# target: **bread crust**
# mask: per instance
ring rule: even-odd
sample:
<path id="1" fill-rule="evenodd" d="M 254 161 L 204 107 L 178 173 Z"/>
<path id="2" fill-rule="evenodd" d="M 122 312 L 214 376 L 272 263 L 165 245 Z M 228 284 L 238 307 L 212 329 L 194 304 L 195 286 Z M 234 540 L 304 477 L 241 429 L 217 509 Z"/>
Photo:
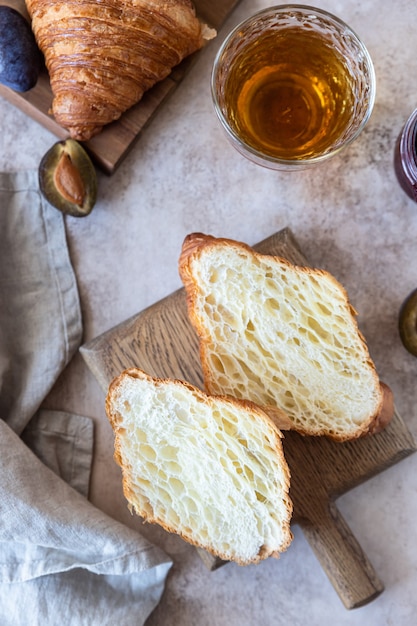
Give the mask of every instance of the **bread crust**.
<path id="1" fill-rule="evenodd" d="M 124 433 L 123 426 L 123 417 L 114 407 L 115 401 L 122 392 L 123 383 L 126 377 L 146 380 L 157 386 L 169 384 L 188 390 L 208 406 L 217 406 L 222 403 L 235 406 L 240 410 L 248 411 L 258 421 L 262 421 L 268 428 L 275 442 L 274 451 L 283 475 L 283 490 L 288 494 L 290 487 L 290 471 L 283 452 L 282 442 L 283 434 L 265 412 L 257 405 L 249 401 L 236 400 L 230 397 L 210 396 L 186 381 L 175 379 L 152 377 L 142 370 L 135 367 L 124 371 L 112 381 L 109 387 L 105 403 L 106 413 L 115 435 L 114 452 L 114 459 L 121 468 L 122 474 L 123 493 L 129 503 L 129 507 L 146 522 L 159 525 L 167 532 L 178 534 L 187 542 L 206 551 L 223 560 L 231 560 L 228 555 L 215 549 L 210 543 L 204 543 L 196 541 L 192 534 L 182 531 L 162 518 L 157 516 L 142 508 L 137 501 L 132 484 L 132 468 L 123 456 L 122 437 Z M 289 494 L 286 500 L 286 515 L 282 519 L 283 536 L 285 537 L 279 551 L 269 549 L 265 546 L 261 546 L 259 553 L 247 561 L 235 556 L 232 560 L 239 565 L 246 565 L 252 563 L 258 563 L 262 560 L 269 557 L 279 558 L 280 554 L 288 548 L 293 538 L 290 528 L 293 506 Z"/>
<path id="2" fill-rule="evenodd" d="M 387 384 L 381 381 L 380 385 L 383 397 L 381 408 L 369 425 L 368 430 L 364 432 L 362 436 L 378 434 L 388 426 L 392 419 L 395 411 L 393 392 Z"/>
<path id="3" fill-rule="evenodd" d="M 356 330 L 358 339 L 367 357 L 367 363 L 375 384 L 380 386 L 379 401 L 375 411 L 364 420 L 354 433 L 338 434 L 329 433 L 325 428 L 320 431 L 310 429 L 307 425 L 296 429 L 300 434 L 308 436 L 326 436 L 333 440 L 342 442 L 378 432 L 390 422 L 394 413 L 392 393 L 388 386 L 380 382 L 374 363 L 370 356 L 366 341 L 358 326 L 356 317 L 357 313 L 350 302 L 346 289 L 338 282 L 334 276 L 325 270 L 303 266 L 295 266 L 289 261 L 283 257 L 262 254 L 257 252 L 247 244 L 226 238 L 219 238 L 197 232 L 187 235 L 184 240 L 178 263 L 179 273 L 185 288 L 188 314 L 191 322 L 199 338 L 199 345 L 205 388 L 208 393 L 212 393 L 215 387 L 212 372 L 207 362 L 206 347 L 210 338 L 208 331 L 202 323 L 197 311 L 196 303 L 199 295 L 199 287 L 191 268 L 193 261 L 198 259 L 203 250 L 219 248 L 229 248 L 250 256 L 254 261 L 263 259 L 293 268 L 300 272 L 310 276 L 325 276 L 330 280 L 343 296 L 350 312 L 351 321 Z M 276 419 L 278 410 L 282 415 L 281 430 L 294 429 L 294 424 L 288 417 L 281 407 L 262 405 L 261 407 L 272 419 Z"/>

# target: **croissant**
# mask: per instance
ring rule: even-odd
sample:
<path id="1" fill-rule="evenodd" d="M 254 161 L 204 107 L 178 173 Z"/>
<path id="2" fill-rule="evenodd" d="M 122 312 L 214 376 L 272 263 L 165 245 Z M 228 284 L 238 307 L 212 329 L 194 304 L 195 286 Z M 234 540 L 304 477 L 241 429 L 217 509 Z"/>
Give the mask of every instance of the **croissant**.
<path id="1" fill-rule="evenodd" d="M 197 18 L 191 0 L 25 0 L 32 23 L 32 28 L 39 47 L 44 55 L 53 95 L 52 113 L 59 124 L 68 130 L 73 140 L 86 140 L 100 132 L 103 126 L 119 118 L 121 114 L 140 100 L 145 92 L 157 82 L 165 78 L 180 61 L 203 46 L 205 41 L 213 37 L 215 32 Z"/>

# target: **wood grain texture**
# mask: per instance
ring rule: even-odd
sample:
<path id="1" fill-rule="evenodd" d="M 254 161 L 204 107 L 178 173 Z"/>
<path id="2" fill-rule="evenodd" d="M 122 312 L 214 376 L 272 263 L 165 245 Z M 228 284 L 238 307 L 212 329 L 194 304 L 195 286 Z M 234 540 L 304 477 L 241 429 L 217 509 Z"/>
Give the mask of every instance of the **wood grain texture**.
<path id="1" fill-rule="evenodd" d="M 93 160 L 106 174 L 111 175 L 117 168 L 133 146 L 143 130 L 155 115 L 159 107 L 179 85 L 193 63 L 198 57 L 198 52 L 186 59 L 174 69 L 168 77 L 156 85 L 146 93 L 139 103 L 124 113 L 120 119 L 106 126 L 100 134 L 83 144 Z M 20 93 L 0 84 L 0 95 L 9 101 L 51 132 L 60 140 L 67 138 L 70 134 L 59 125 L 49 113 L 52 102 L 52 94 L 46 69 L 44 68 L 35 87 L 28 92 Z M 217 31 L 240 0 L 193 0 L 199 18 Z M 24 0 L 0 0 L 0 4 L 11 6 L 19 11 L 27 17 Z"/>
<path id="2" fill-rule="evenodd" d="M 310 545 L 344 604 L 348 608 L 358 607 L 372 600 L 383 591 L 383 586 L 372 566 L 335 505 L 337 497 L 403 459 L 415 451 L 416 447 L 412 437 L 400 416 L 396 412 L 391 424 L 380 434 L 345 443 L 337 443 L 321 437 L 303 437 L 293 432 L 285 433 L 284 450 L 291 472 L 291 495 L 294 505 L 293 522 L 300 525 Z M 184 290 L 181 289 L 80 348 L 83 357 L 105 392 L 111 380 L 127 367 L 137 366 L 154 376 L 184 379 L 201 388 L 203 383 L 197 338 L 188 319 Z M 290 229 L 284 229 L 254 247 L 260 252 L 282 256 L 299 265 L 308 265 Z M 225 563 L 200 550 L 198 551 L 208 568 L 215 569 Z"/>

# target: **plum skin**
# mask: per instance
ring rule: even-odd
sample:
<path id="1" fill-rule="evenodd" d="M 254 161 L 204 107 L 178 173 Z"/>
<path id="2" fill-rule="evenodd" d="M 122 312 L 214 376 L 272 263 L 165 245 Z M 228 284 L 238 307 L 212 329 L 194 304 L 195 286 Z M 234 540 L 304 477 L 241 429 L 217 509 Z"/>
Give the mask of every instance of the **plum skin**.
<path id="1" fill-rule="evenodd" d="M 10 7 L 2 5 L 0 9 L 0 82 L 15 91 L 24 92 L 34 87 L 38 79 L 41 67 L 41 54 L 30 26 L 26 19 L 17 11 Z"/>
<path id="2" fill-rule="evenodd" d="M 49 149 L 40 162 L 38 174 L 40 191 L 49 203 L 63 213 L 76 217 L 86 217 L 94 207 L 97 196 L 97 179 L 95 169 L 85 149 L 76 140 L 68 139 L 57 142 Z M 76 168 L 79 177 L 82 194 L 82 198 L 78 203 L 76 198 L 70 198 L 66 195 L 65 190 L 61 189 L 56 178 L 59 168 L 60 161 L 63 156 L 69 157 L 71 168 Z"/>
<path id="3" fill-rule="evenodd" d="M 399 332 L 401 340 L 404 346 L 412 355 L 417 356 L 417 289 L 413 290 L 400 307 L 399 320 Z"/>

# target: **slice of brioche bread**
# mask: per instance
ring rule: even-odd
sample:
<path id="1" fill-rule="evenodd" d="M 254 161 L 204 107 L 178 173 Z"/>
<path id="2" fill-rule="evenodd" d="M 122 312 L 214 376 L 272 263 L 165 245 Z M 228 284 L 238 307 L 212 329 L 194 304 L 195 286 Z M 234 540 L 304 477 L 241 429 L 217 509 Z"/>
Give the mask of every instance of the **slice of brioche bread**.
<path id="1" fill-rule="evenodd" d="M 290 524 L 292 505 L 289 495 L 289 470 L 283 454 L 280 432 L 267 415 L 252 403 L 208 396 L 184 381 L 152 378 L 139 369 L 128 369 L 111 383 L 106 400 L 106 411 L 115 434 L 115 459 L 122 469 L 124 494 L 132 509 L 146 521 L 159 524 L 168 531 L 177 533 L 190 543 L 200 547 L 225 560 L 232 560 L 242 565 L 257 562 L 270 556 L 276 557 L 289 546 L 292 539 Z"/>
<path id="2" fill-rule="evenodd" d="M 196 233 L 185 238 L 179 262 L 179 270 L 186 292 L 189 317 L 199 336 L 201 358 L 206 392 L 251 400 L 260 406 L 274 418 L 278 408 L 287 415 L 291 428 L 305 435 L 325 435 L 339 442 L 355 438 L 384 427 L 393 414 L 392 394 L 388 387 L 381 385 L 364 339 L 358 328 L 354 312 L 344 288 L 326 271 L 293 265 L 283 258 L 259 254 L 243 243 Z M 281 418 L 278 426 L 285 428 Z"/>

